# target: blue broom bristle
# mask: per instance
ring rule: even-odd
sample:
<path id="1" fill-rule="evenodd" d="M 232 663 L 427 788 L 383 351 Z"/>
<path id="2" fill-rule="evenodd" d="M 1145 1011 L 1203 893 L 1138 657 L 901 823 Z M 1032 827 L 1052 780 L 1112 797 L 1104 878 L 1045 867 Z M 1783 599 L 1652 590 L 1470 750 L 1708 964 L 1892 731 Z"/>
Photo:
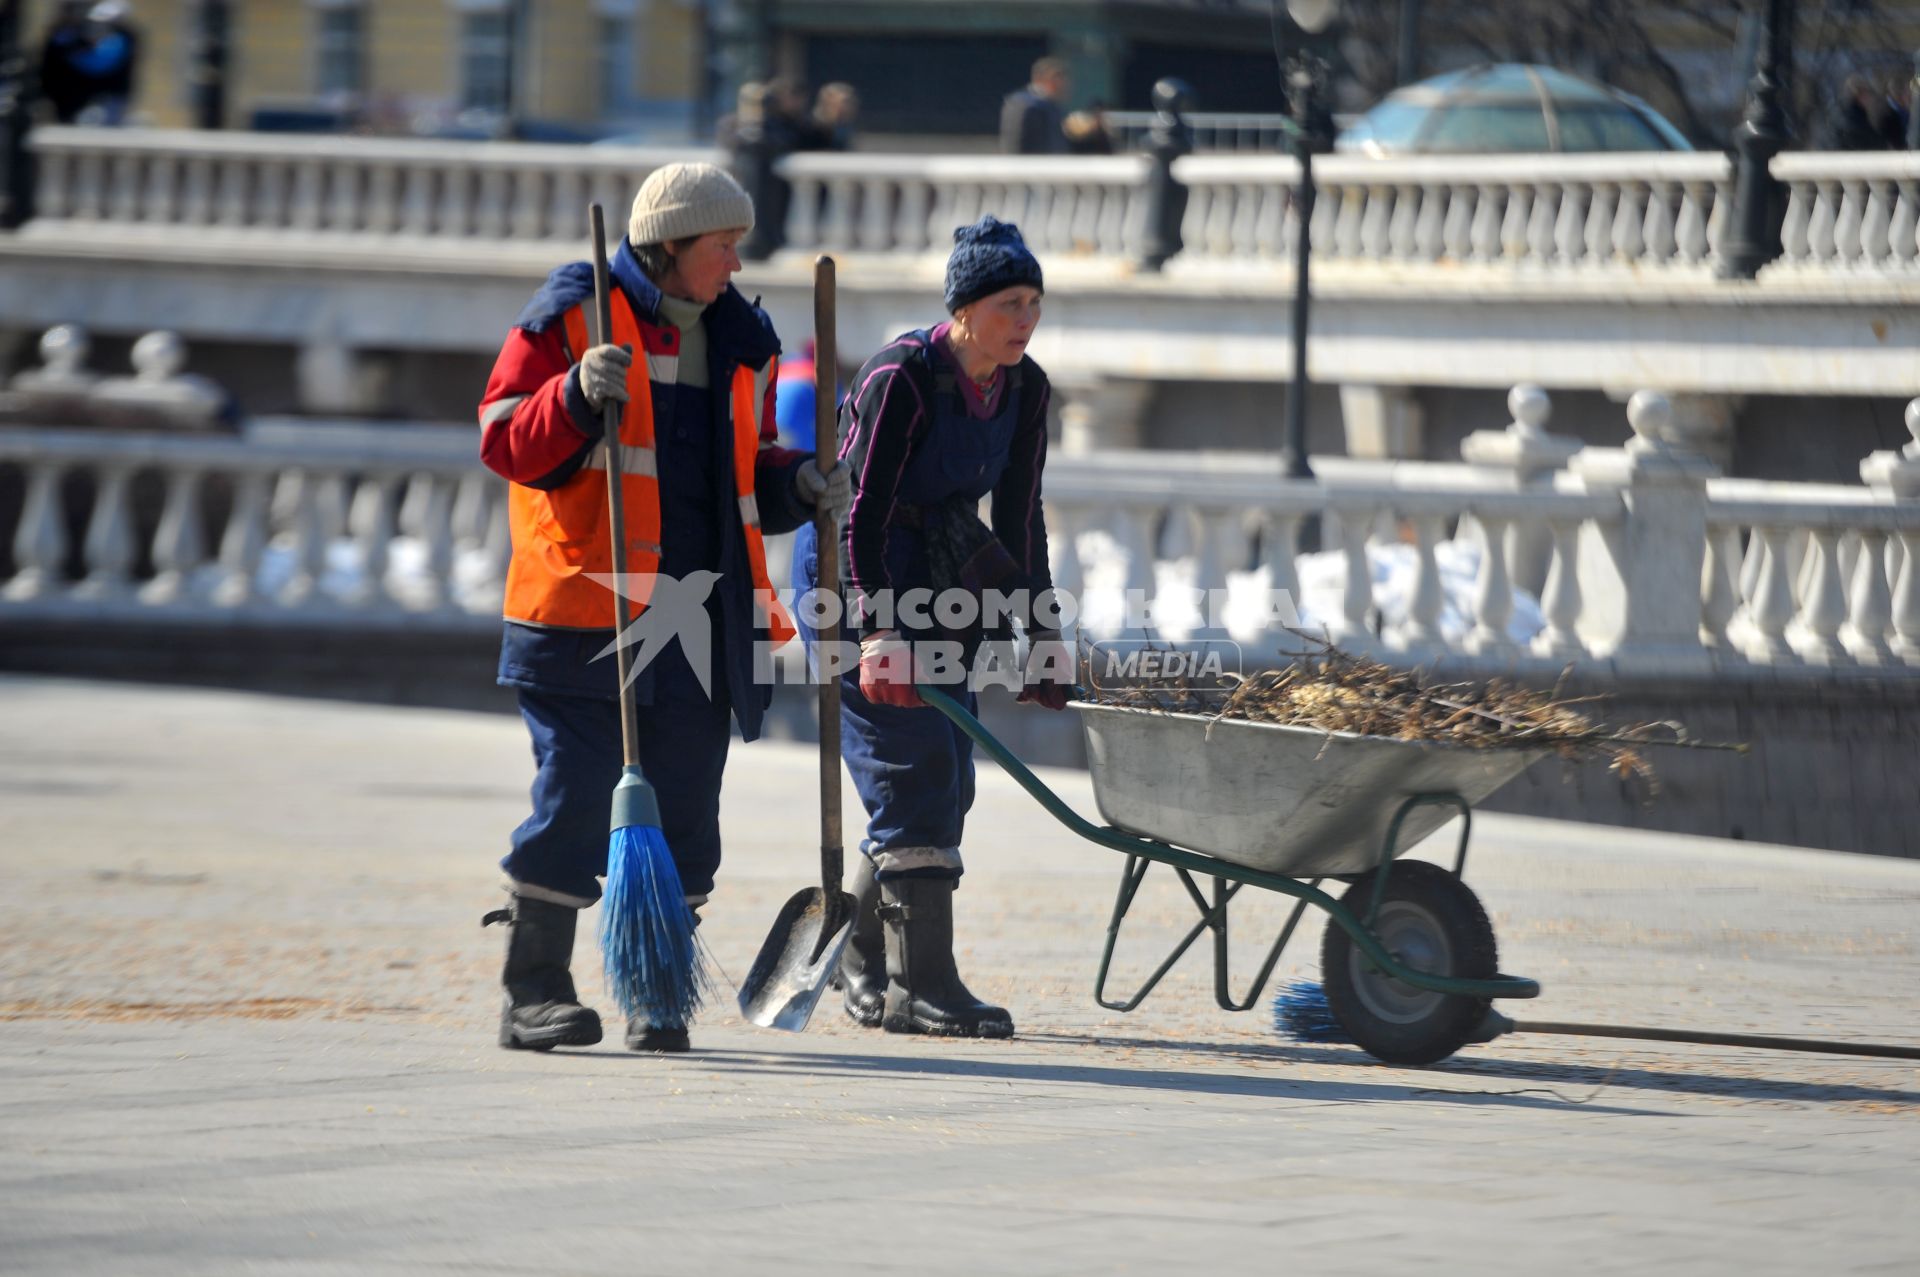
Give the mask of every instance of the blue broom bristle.
<path id="1" fill-rule="evenodd" d="M 1351 1042 L 1351 1037 L 1333 1014 L 1321 983 L 1299 979 L 1283 987 L 1276 993 L 1272 1003 L 1275 1027 L 1281 1034 L 1301 1041 L 1320 1042 Z"/>
<path id="2" fill-rule="evenodd" d="M 678 871 L 661 830 L 637 824 L 612 831 L 600 932 L 605 977 L 610 994 L 623 1013 L 657 1027 L 680 1028 L 689 1024 L 711 986 L 691 909 L 687 906 Z"/>

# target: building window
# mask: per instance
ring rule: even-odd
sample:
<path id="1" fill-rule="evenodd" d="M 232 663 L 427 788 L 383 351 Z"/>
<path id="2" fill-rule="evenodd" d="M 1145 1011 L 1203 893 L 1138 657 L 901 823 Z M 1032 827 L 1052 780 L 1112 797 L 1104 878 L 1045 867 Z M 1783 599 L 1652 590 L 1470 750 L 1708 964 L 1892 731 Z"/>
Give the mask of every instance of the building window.
<path id="1" fill-rule="evenodd" d="M 461 102 L 462 108 L 508 114 L 512 104 L 513 76 L 513 23 L 511 10 L 467 12 L 462 15 L 460 44 Z"/>
<path id="2" fill-rule="evenodd" d="M 317 12 L 316 64 L 315 85 L 319 96 L 358 95 L 364 88 L 364 10 L 356 5 L 328 5 Z"/>
<path id="3" fill-rule="evenodd" d="M 600 113 L 603 118 L 615 119 L 632 114 L 637 104 L 636 81 L 636 25 L 631 13 L 612 15 L 603 13 L 599 19 L 598 41 L 596 47 L 599 64 Z"/>

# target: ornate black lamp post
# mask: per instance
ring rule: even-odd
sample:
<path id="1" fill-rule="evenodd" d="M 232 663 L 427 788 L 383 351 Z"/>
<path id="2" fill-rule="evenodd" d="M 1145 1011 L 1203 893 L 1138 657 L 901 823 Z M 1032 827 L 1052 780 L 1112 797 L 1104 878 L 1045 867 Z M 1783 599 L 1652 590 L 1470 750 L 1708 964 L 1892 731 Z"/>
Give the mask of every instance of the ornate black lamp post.
<path id="1" fill-rule="evenodd" d="M 1792 66 L 1792 38 L 1798 0 L 1767 0 L 1765 37 L 1758 52 L 1744 123 L 1735 131 L 1735 183 L 1731 236 L 1722 253 L 1718 273 L 1728 279 L 1753 279 L 1762 267 L 1780 256 L 1786 192 L 1770 172 L 1770 162 L 1788 142 L 1789 119 L 1784 101 Z"/>
<path id="2" fill-rule="evenodd" d="M 1310 315 L 1310 229 L 1317 193 L 1313 173 L 1313 158 L 1332 149 L 1333 125 L 1328 99 L 1331 71 L 1326 51 L 1340 8 L 1339 0 L 1283 0 L 1274 0 L 1274 37 L 1283 79 L 1294 120 L 1293 141 L 1301 172 L 1295 198 L 1297 236 L 1295 247 L 1296 285 L 1292 314 L 1293 370 L 1286 402 L 1284 462 L 1288 478 L 1311 478 L 1305 439 L 1308 383 L 1307 362 Z"/>
<path id="3" fill-rule="evenodd" d="M 226 0 L 200 0 L 195 8 L 189 70 L 190 100 L 195 126 L 204 129 L 225 128 L 227 111 L 227 76 L 229 56 L 229 7 Z"/>

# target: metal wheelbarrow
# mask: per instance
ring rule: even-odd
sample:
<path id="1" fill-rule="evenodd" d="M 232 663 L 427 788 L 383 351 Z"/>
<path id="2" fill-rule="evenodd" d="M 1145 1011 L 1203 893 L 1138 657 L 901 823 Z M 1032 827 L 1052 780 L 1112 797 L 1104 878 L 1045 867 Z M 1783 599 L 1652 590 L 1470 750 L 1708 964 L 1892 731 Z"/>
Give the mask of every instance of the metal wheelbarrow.
<path id="1" fill-rule="evenodd" d="M 1389 739 L 1197 715 L 1073 702 L 1085 728 L 1090 773 L 1104 827 L 1077 814 L 960 704 L 936 688 L 921 687 L 921 697 L 948 717 L 1071 832 L 1127 856 L 1096 979 L 1097 1004 L 1122 1013 L 1136 1008 L 1205 932 L 1213 935 L 1215 1001 L 1227 1011 L 1254 1007 L 1308 905 L 1330 915 L 1322 946 L 1322 977 L 1329 1008 L 1353 1040 L 1381 1060 L 1409 1064 L 1432 1063 L 1500 1032 L 1491 999 L 1538 997 L 1537 981 L 1498 973 L 1496 937 L 1479 900 L 1463 881 L 1474 806 L 1549 752 Z M 1199 920 L 1131 997 L 1116 1001 L 1106 988 L 1118 934 L 1148 870 L 1156 863 L 1172 867 L 1199 913 Z M 1233 996 L 1229 968 L 1229 904 L 1248 885 L 1298 900 L 1243 998 Z M 1452 869 L 1395 858 L 1457 815 L 1461 828 Z M 1329 879 L 1346 885 L 1338 900 L 1320 886 Z"/>

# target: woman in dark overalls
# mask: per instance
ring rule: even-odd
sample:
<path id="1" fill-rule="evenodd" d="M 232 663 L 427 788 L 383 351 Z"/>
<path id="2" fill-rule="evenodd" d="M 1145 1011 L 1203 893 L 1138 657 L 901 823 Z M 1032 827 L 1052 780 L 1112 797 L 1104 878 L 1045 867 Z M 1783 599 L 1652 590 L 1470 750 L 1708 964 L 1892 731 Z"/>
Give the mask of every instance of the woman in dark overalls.
<path id="1" fill-rule="evenodd" d="M 842 456 L 852 467 L 857 492 L 843 533 L 842 558 L 848 629 L 860 638 L 859 671 L 842 676 L 842 753 L 870 819 L 852 889 L 860 906 L 840 971 L 849 1014 L 858 1022 L 896 1032 L 988 1037 L 1011 1036 L 1011 1016 L 971 995 L 954 969 L 951 901 L 963 868 L 959 843 L 974 791 L 971 741 L 914 693 L 914 681 L 942 682 L 933 659 L 936 644 L 966 670 L 984 638 L 1000 637 L 989 611 L 983 622 L 932 604 L 961 590 L 981 604 L 990 590 L 1011 598 L 1031 643 L 1019 700 L 1062 709 L 1073 679 L 1072 663 L 1056 631 L 1040 485 L 1047 447 L 1048 381 L 1025 351 L 1040 314 L 1043 273 L 1015 227 L 990 217 L 956 231 L 945 283 L 950 321 L 899 337 L 863 365 L 841 410 Z M 803 592 L 816 585 L 818 550 L 809 524 L 795 540 L 794 583 Z M 945 690 L 975 709 L 973 688 L 950 684 Z M 979 501 L 991 494 L 991 528 L 977 516 Z"/>

